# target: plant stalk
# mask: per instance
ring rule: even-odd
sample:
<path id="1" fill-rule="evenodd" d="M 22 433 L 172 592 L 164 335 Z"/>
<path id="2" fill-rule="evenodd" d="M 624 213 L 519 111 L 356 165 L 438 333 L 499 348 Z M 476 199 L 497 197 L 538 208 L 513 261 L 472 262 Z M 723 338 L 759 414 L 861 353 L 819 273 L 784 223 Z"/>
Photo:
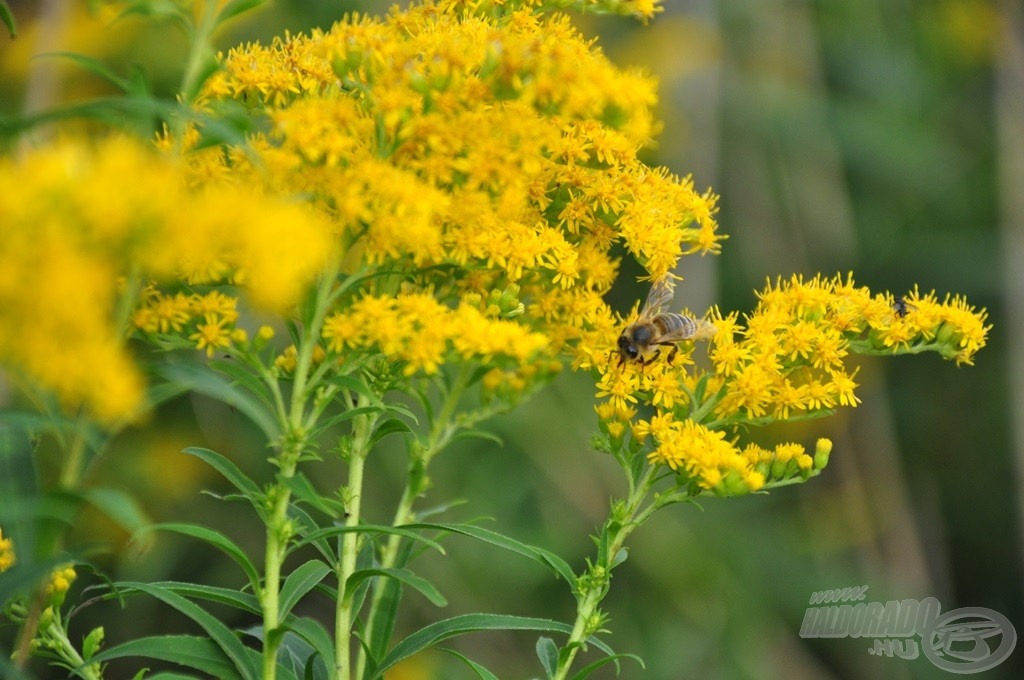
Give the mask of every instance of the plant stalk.
<path id="1" fill-rule="evenodd" d="M 611 512 L 603 527 L 599 545 L 608 545 L 606 550 L 599 550 L 594 565 L 577 580 L 583 593 L 578 600 L 576 616 L 569 639 L 559 655 L 559 663 L 552 680 L 566 680 L 576 656 L 588 638 L 601 627 L 595 619 L 599 614 L 599 605 L 610 590 L 610 580 L 616 557 L 625 545 L 626 539 L 660 506 L 655 502 L 645 506 L 645 502 L 657 478 L 654 466 L 647 466 L 638 480 L 631 482 L 629 495 L 624 504 L 615 503 Z"/>

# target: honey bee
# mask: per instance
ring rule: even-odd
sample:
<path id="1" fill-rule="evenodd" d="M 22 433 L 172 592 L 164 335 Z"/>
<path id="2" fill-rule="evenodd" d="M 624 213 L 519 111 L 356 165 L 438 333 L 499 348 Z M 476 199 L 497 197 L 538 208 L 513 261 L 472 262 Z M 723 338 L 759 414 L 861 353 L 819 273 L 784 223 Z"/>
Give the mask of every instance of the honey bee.
<path id="1" fill-rule="evenodd" d="M 637 361 L 643 366 L 655 360 L 659 355 L 663 346 L 671 347 L 667 359 L 670 364 L 678 351 L 677 343 L 686 340 L 708 339 L 714 336 L 716 330 L 715 326 L 706 321 L 663 310 L 673 297 L 673 284 L 670 278 L 663 278 L 654 282 L 645 302 L 636 321 L 624 329 L 618 339 L 617 343 L 621 366 L 625 361 Z"/>

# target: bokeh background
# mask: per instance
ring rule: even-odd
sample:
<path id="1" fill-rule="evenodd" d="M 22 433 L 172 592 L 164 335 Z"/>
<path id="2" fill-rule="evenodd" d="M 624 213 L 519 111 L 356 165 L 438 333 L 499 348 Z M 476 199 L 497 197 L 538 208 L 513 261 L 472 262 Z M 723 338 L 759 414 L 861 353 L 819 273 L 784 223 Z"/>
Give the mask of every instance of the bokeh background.
<path id="1" fill-rule="evenodd" d="M 684 260 L 676 301 L 693 309 L 750 310 L 767 277 L 855 272 L 857 282 L 877 290 L 959 292 L 989 311 L 993 330 L 974 367 L 957 367 L 932 355 L 860 360 L 861 406 L 824 420 L 751 432 L 763 444 L 829 436 L 835 443 L 830 467 L 807 485 L 755 496 L 666 509 L 633 535 L 629 559 L 615 574 L 606 609 L 614 649 L 643 656 L 647 672 L 625 661 L 621 678 L 927 678 L 945 676 L 923 658 L 911 661 L 868 655 L 865 639 L 800 639 L 799 626 L 813 591 L 867 584 L 869 602 L 935 596 L 944 608 L 985 607 L 1001 612 L 1024 634 L 1022 532 L 1024 473 L 1024 7 L 1019 0 L 668 0 L 665 12 L 646 27 L 627 19 L 579 17 L 578 22 L 621 65 L 641 65 L 660 77 L 663 133 L 647 158 L 721 194 L 719 222 L 729 237 L 720 256 Z M 428 503 L 454 497 L 466 500 L 450 517 L 492 517 L 491 527 L 562 554 L 578 570 L 594 547 L 589 537 L 623 487 L 613 464 L 587 447 L 596 423 L 589 377 L 567 373 L 529 403 L 489 424 L 505 445 L 471 440 L 438 459 Z M 0 37 L 0 116 L 108 93 L 101 82 L 69 64 L 30 58 L 39 52 L 71 50 L 93 55 L 121 74 L 138 63 L 157 94 L 172 96 L 180 75 L 185 44 L 171 26 L 121 19 L 79 0 L 11 2 L 23 32 L 14 42 Z M 240 504 L 226 504 L 199 493 L 222 483 L 180 450 L 187 445 L 206 445 L 259 469 L 264 447 L 238 413 L 199 398 L 173 401 L 146 427 L 128 434 L 91 471 L 92 479 L 136 494 L 152 519 L 207 521 L 259 555 L 262 532 Z M 490 611 L 572 620 L 573 604 L 566 588 L 535 564 L 453 537 L 447 557 L 427 556 L 418 567 L 451 601 L 445 612 L 409 594 L 403 631 L 461 612 Z M 141 547 L 99 514 L 80 518 L 76 540 L 119 579 L 191 579 L 235 587 L 241 582 L 226 559 L 195 543 L 169 536 Z M 385 3 L 344 0 L 276 0 L 220 37 L 223 46 L 329 25 L 347 11 L 383 12 Z M 532 634 L 478 634 L 451 643 L 506 678 L 540 677 Z M 91 606 L 79 613 L 81 632 L 102 621 L 110 644 L 148 632 L 191 629 L 164 608 L 138 599 L 123 612 Z M 404 464 L 398 448 L 384 449 L 371 461 L 368 518 L 386 520 Z M 397 680 L 469 678 L 467 671 L 441 653 L 427 653 L 388 676 Z M 627 262 L 611 302 L 624 311 L 644 294 Z M 983 677 L 1023 677 L 1024 648 Z M 325 464 L 324 479 L 337 480 L 341 471 Z M 17 187 L 4 187 L 5 200 L 16 200 Z M 9 630 L 0 629 L 0 639 L 9 650 Z"/>

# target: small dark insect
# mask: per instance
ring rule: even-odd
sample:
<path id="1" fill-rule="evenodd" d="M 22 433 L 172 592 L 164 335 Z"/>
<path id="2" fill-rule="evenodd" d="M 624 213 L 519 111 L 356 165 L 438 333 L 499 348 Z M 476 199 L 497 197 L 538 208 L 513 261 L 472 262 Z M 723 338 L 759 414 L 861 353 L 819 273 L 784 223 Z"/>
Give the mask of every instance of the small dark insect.
<path id="1" fill-rule="evenodd" d="M 708 339 L 714 336 L 716 330 L 715 326 L 706 321 L 664 311 L 665 306 L 670 302 L 673 296 L 673 285 L 671 279 L 665 278 L 655 281 L 636 321 L 624 329 L 617 342 L 620 366 L 626 361 L 637 361 L 643 366 L 655 360 L 660 354 L 660 348 L 664 346 L 671 347 L 667 359 L 670 364 L 678 351 L 677 343 L 686 340 Z"/>
<path id="2" fill-rule="evenodd" d="M 909 303 L 901 296 L 895 296 L 892 307 L 893 311 L 898 317 L 902 318 L 912 311 L 917 308 L 913 304 Z"/>

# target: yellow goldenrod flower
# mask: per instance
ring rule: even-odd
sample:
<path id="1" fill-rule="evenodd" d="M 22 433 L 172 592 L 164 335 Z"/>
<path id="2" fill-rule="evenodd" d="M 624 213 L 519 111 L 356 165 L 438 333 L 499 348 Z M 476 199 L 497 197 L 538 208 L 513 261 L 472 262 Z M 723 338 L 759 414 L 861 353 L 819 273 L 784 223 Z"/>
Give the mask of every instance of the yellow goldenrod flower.
<path id="1" fill-rule="evenodd" d="M 8 538 L 3 538 L 2 530 L 0 530 L 0 572 L 5 571 L 15 564 L 16 559 L 12 540 Z"/>
<path id="2" fill-rule="evenodd" d="M 127 274 L 155 281 L 214 272 L 220 277 L 231 271 L 244 277 L 255 302 L 272 306 L 292 304 L 330 252 L 330 227 L 307 209 L 245 188 L 208 186 L 197 192 L 187 188 L 183 166 L 155 153 L 150 145 L 121 136 L 90 143 L 67 138 L 14 159 L 0 160 L 0 183 L 19 187 L 19 200 L 0 204 L 0 219 L 6 231 L 0 247 L 4 268 L 0 280 L 0 362 L 56 393 L 69 411 L 86 406 L 97 419 L 108 422 L 134 414 L 141 403 L 144 385 L 125 346 L 115 313 Z M 131 316 L 132 325 L 146 333 L 184 333 L 192 311 L 181 293 L 162 295 L 152 289 L 143 295 L 142 306 Z"/>

